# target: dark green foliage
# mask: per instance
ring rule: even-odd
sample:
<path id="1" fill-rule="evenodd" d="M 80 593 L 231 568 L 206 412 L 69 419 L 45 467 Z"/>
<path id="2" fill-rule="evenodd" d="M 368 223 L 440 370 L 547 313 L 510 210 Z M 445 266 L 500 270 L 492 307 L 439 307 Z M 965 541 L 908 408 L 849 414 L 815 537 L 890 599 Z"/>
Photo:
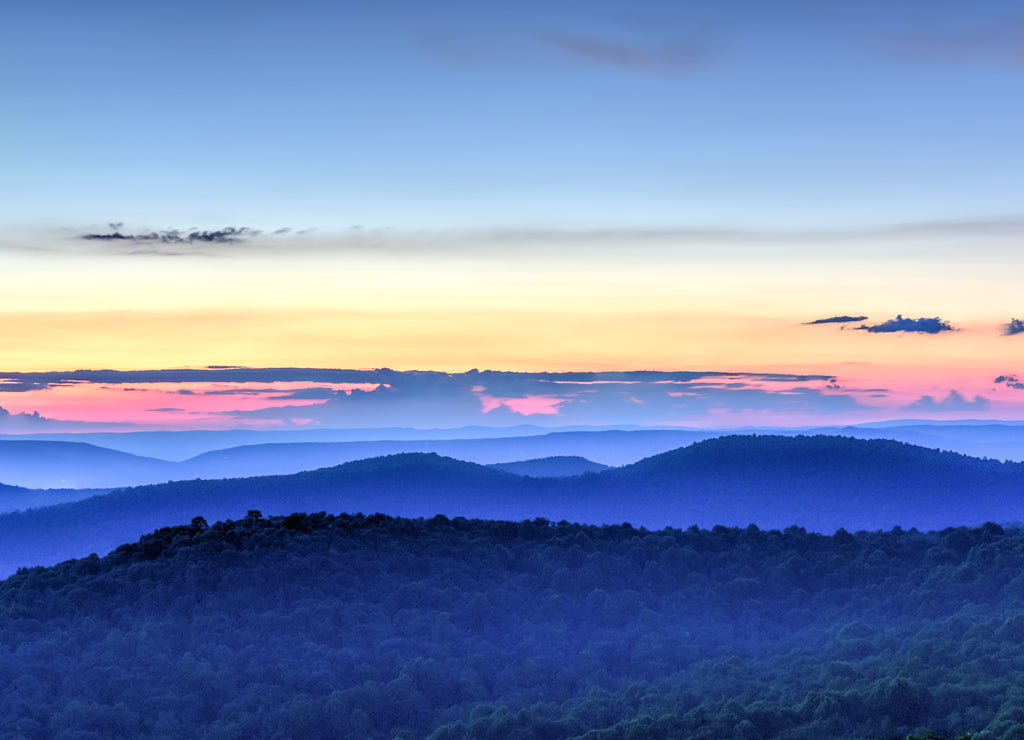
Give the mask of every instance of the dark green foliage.
<path id="1" fill-rule="evenodd" d="M 327 738 L 585 738 L 591 740 L 670 738 L 863 738 L 980 740 L 1024 735 L 1024 651 L 1024 532 L 991 525 L 927 533 L 900 530 L 819 535 L 794 526 L 782 532 L 754 527 L 647 531 L 626 525 L 596 527 L 537 519 L 519 522 L 306 513 L 266 517 L 253 510 L 244 519 L 161 528 L 109 554 L 19 571 L 0 586 L 0 737 Z"/>

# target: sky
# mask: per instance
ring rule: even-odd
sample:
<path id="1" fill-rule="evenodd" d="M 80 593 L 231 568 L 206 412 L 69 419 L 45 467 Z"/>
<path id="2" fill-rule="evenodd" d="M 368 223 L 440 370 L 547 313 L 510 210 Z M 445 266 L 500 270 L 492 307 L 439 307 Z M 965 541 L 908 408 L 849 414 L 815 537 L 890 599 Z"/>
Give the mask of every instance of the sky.
<path id="1" fill-rule="evenodd" d="M 0 431 L 279 426 L 615 423 L 784 426 L 920 418 L 1024 419 L 1024 298 L 1024 208 L 1024 10 L 1017 1 L 713 2 L 325 2 L 39 2 L 2 5 L 0 197 L 0 409 Z M 613 382 L 553 391 L 540 372 L 690 372 L 682 396 L 647 378 L 640 394 Z M 326 379 L 316 369 L 440 372 L 448 379 L 426 392 L 413 372 L 378 381 Z M 155 380 L 74 377 L 74 370 L 172 371 Z M 240 379 L 218 371 L 221 367 L 306 369 Z M 469 369 L 522 373 L 516 386 L 503 374 L 470 379 Z M 581 400 L 599 397 L 602 413 L 581 412 Z M 50 378 L 27 390 L 24 373 Z"/>

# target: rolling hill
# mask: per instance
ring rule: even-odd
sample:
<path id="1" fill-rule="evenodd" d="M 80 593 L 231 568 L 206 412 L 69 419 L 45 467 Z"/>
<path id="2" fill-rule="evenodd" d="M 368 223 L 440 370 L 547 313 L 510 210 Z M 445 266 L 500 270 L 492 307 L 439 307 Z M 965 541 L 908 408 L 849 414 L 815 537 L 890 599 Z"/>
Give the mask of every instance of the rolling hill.
<path id="1" fill-rule="evenodd" d="M 633 527 L 382 516 L 294 514 L 162 528 L 109 554 L 21 572 L 0 583 L 0 724 L 4 738 L 236 738 L 506 740 L 882 738 L 1020 738 L 1024 732 L 1020 682 L 1024 628 L 1024 531 L 991 525 L 926 533 L 902 530 L 817 535 L 793 527 L 783 532 L 741 528 L 639 530 Z"/>
<path id="2" fill-rule="evenodd" d="M 145 485 L 170 481 L 292 474 L 368 458 L 403 453 L 434 453 L 481 464 L 506 463 L 547 457 L 582 456 L 605 465 L 621 465 L 714 435 L 700 432 L 652 430 L 629 431 L 561 432 L 531 436 L 466 439 L 404 440 L 326 442 L 287 442 L 246 445 L 212 451 L 178 462 L 134 455 L 80 442 L 12 440 L 0 440 L 0 482 L 34 488 L 105 487 Z"/>
<path id="3" fill-rule="evenodd" d="M 107 488 L 145 482 L 167 481 L 175 478 L 176 464 L 158 459 L 134 455 L 82 442 L 20 440 L 0 439 L 0 483 L 38 489 L 54 488 L 69 489 Z"/>
<path id="4" fill-rule="evenodd" d="M 489 467 L 520 475 L 534 477 L 552 477 L 557 478 L 568 477 L 606 470 L 609 466 L 597 463 L 580 456 L 555 456 L 505 463 L 492 463 Z"/>
<path id="5" fill-rule="evenodd" d="M 125 489 L 67 504 L 0 516 L 0 573 L 9 573 L 21 565 L 47 564 L 93 552 L 100 554 L 157 527 L 184 523 L 199 515 L 210 521 L 241 517 L 254 508 L 268 515 L 299 511 L 376 512 L 410 517 L 455 516 L 517 520 L 541 518 L 599 524 L 628 522 L 649 528 L 727 525 L 783 529 L 794 525 L 817 531 L 904 528 L 929 529 L 1024 520 L 1024 464 L 986 460 L 889 441 L 830 437 L 732 436 L 708 440 L 615 469 L 566 478 L 528 478 L 430 453 L 410 453 L 370 459 L 292 475 L 218 480 L 195 480 Z"/>
<path id="6" fill-rule="evenodd" d="M 720 430 L 670 430 L 662 429 L 567 431 L 528 434 L 521 428 L 516 436 L 411 438 L 411 430 L 383 430 L 397 435 L 393 439 L 331 440 L 327 429 L 322 434 L 242 432 L 236 434 L 194 432 L 137 433 L 151 450 L 164 444 L 166 460 L 113 450 L 132 446 L 118 435 L 78 434 L 81 440 L 111 445 L 111 449 L 82 442 L 0 439 L 0 482 L 30 488 L 105 488 L 183 480 L 291 474 L 373 457 L 412 452 L 437 454 L 489 465 L 555 457 L 583 457 L 606 466 L 623 466 L 691 443 L 731 435 Z M 1024 424 L 960 424 L 951 425 L 925 424 L 879 427 L 851 427 L 827 430 L 822 433 L 866 439 L 889 439 L 981 457 L 1016 460 L 1024 457 Z M 205 440 L 206 444 L 231 440 L 249 440 L 250 444 L 206 451 L 175 463 L 169 460 L 192 443 L 194 447 Z M 772 430 L 771 435 L 798 436 L 798 430 Z M 563 468 L 573 473 L 584 470 Z"/>

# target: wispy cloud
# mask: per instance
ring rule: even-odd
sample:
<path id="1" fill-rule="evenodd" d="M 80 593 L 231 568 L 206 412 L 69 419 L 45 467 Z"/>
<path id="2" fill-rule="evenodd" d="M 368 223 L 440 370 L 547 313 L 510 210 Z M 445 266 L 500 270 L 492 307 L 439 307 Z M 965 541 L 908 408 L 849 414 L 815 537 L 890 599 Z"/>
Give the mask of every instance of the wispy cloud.
<path id="1" fill-rule="evenodd" d="M 823 244 L 844 248 L 833 253 L 841 260 L 853 246 L 858 256 L 883 255 L 891 257 L 897 249 L 905 248 L 907 255 L 919 256 L 921 244 L 947 249 L 947 256 L 967 260 L 973 253 L 963 245 L 991 245 L 1001 251 L 1015 250 L 1019 239 L 1024 238 L 1024 216 L 998 217 L 881 224 L 832 228 L 772 228 L 766 227 L 732 228 L 718 225 L 610 226 L 594 228 L 534 228 L 527 226 L 500 226 L 466 229 L 425 229 L 355 226 L 328 231 L 305 228 L 265 231 L 249 227 L 227 227 L 216 229 L 127 230 L 120 224 L 110 224 L 110 230 L 88 232 L 79 228 L 68 231 L 41 233 L 34 238 L 0 243 L 0 251 L 79 252 L 84 244 L 91 244 L 103 254 L 155 256 L 227 256 L 280 255 L 285 249 L 289 255 L 422 255 L 485 256 L 489 254 L 507 256 L 510 250 L 532 250 L 537 256 L 572 252 L 619 254 L 624 244 L 635 250 L 686 249 L 688 256 L 720 257 L 731 250 L 742 256 L 769 245 L 797 249 L 810 249 L 820 259 Z"/>
<path id="2" fill-rule="evenodd" d="M 689 72 L 707 65 L 709 56 L 704 45 L 691 41 L 669 41 L 630 43 L 577 34 L 547 34 L 542 37 L 545 43 L 576 57 L 604 65 L 630 70 L 664 72 Z"/>
<path id="3" fill-rule="evenodd" d="M 898 314 L 896 318 L 874 325 L 862 325 L 857 329 L 875 333 L 884 333 L 907 332 L 933 334 L 955 330 L 950 324 L 937 317 L 929 318 L 905 318 Z"/>
<path id="4" fill-rule="evenodd" d="M 973 400 L 969 400 L 956 390 L 951 390 L 943 400 L 936 400 L 933 396 L 925 395 L 913 402 L 903 407 L 904 410 L 917 412 L 932 413 L 978 411 L 986 410 L 990 404 L 989 400 L 981 396 L 975 396 Z"/>
<path id="5" fill-rule="evenodd" d="M 946 30 L 929 30 L 888 39 L 883 45 L 891 54 L 909 58 L 950 63 L 995 64 L 1019 67 L 1024 71 L 1024 15 L 1007 19 L 1002 23 L 966 29 Z"/>
<path id="6" fill-rule="evenodd" d="M 867 319 L 867 316 L 844 316 L 838 316 L 814 320 L 809 322 L 805 322 L 805 325 L 813 325 L 837 323 L 845 323 L 863 321 Z"/>

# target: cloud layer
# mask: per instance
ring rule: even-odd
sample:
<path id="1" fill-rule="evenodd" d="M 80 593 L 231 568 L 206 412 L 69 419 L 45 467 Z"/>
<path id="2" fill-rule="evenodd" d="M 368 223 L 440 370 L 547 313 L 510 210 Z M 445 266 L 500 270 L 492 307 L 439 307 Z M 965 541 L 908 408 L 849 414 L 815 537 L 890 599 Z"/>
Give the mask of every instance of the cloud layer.
<path id="1" fill-rule="evenodd" d="M 657 371 L 529 373 L 474 370 L 462 373 L 418 371 L 277 368 L 228 368 L 214 369 L 130 371 L 77 371 L 62 373 L 0 373 L 0 393 L 9 392 L 21 408 L 46 400 L 45 393 L 80 398 L 96 396 L 93 402 L 107 406 L 98 418 L 111 419 L 110 408 L 136 408 L 135 422 L 151 419 L 153 424 L 270 426 L 313 425 L 327 428 L 404 427 L 437 428 L 473 425 L 508 426 L 526 422 L 551 426 L 578 425 L 657 425 L 704 422 L 710 414 L 737 420 L 740 414 L 818 415 L 848 412 L 862 408 L 853 397 L 838 392 L 835 376 L 774 373 L 680 372 Z M 72 406 L 67 411 L 81 416 L 81 410 Z"/>
<path id="2" fill-rule="evenodd" d="M 164 244 L 187 244 L 200 243 L 215 244 L 235 243 L 242 240 L 246 237 L 256 235 L 261 232 L 245 227 L 226 227 L 215 230 L 189 230 L 185 231 L 174 229 L 137 234 L 123 234 L 119 229 L 124 225 L 119 223 L 110 224 L 113 231 L 106 233 L 88 233 L 80 236 L 85 240 L 145 242 L 156 242 Z"/>
<path id="3" fill-rule="evenodd" d="M 954 330 L 950 324 L 937 317 L 929 318 L 905 318 L 898 314 L 896 318 L 874 325 L 862 325 L 857 329 L 875 333 L 884 333 L 907 332 L 934 334 Z"/>

